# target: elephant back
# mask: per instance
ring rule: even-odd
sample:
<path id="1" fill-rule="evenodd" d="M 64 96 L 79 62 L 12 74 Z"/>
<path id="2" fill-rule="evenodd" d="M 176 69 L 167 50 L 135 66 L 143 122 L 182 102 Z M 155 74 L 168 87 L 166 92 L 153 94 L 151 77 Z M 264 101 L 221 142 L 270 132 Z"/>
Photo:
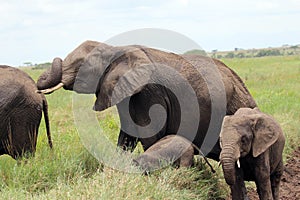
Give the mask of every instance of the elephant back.
<path id="1" fill-rule="evenodd" d="M 16 111 L 21 113 L 23 109 L 33 109 L 37 115 L 41 115 L 42 111 L 42 99 L 40 95 L 36 93 L 37 88 L 35 83 L 29 75 L 22 71 L 16 68 L 8 66 L 2 65 L 0 67 L 0 117 L 1 121 L 0 126 L 7 124 L 9 119 Z M 5 127 L 0 127 L 0 138 L 3 131 Z"/>

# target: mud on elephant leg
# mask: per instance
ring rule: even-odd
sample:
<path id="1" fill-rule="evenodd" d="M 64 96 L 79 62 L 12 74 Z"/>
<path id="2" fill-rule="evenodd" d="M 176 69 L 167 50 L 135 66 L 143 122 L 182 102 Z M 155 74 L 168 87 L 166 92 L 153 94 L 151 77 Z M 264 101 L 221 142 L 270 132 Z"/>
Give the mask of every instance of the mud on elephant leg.
<path id="1" fill-rule="evenodd" d="M 283 173 L 283 167 L 284 169 L 283 162 L 281 161 L 278 166 L 275 172 L 271 175 L 270 180 L 271 178 L 271 182 L 272 192 L 274 200 L 279 200 L 279 190 L 281 177 Z"/>
<path id="2" fill-rule="evenodd" d="M 248 196 L 247 195 L 247 191 L 245 185 L 243 176 L 243 172 L 242 169 L 238 168 L 240 169 L 236 169 L 236 181 L 234 185 L 230 186 L 232 198 L 232 200 L 249 200 Z"/>
<path id="3" fill-rule="evenodd" d="M 263 179 L 265 180 L 257 181 L 256 180 L 257 192 L 259 194 L 259 198 L 265 200 L 273 200 L 271 188 L 271 184 L 270 179 Z"/>
<path id="4" fill-rule="evenodd" d="M 271 187 L 270 174 L 270 170 L 269 155 L 268 155 L 263 154 L 258 157 L 256 162 L 255 165 L 254 171 L 256 179 L 255 181 L 257 189 L 257 193 L 258 193 L 260 199 L 267 200 L 273 200 L 272 192 Z"/>

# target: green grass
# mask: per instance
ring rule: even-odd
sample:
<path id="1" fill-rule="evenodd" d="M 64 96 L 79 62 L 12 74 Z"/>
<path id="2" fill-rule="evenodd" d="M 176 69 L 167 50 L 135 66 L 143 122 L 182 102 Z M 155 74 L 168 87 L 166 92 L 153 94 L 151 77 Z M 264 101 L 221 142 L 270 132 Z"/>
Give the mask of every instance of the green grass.
<path id="1" fill-rule="evenodd" d="M 290 56 L 280 57 L 275 57 L 268 57 L 245 59 L 224 59 L 223 61 L 229 66 L 235 70 L 245 82 L 247 86 L 261 110 L 273 116 L 280 124 L 285 134 L 286 138 L 285 155 L 290 154 L 292 150 L 299 146 L 300 130 L 299 124 L 300 120 L 300 56 Z"/>
<path id="2" fill-rule="evenodd" d="M 199 160 L 196 166 L 190 169 L 175 169 L 170 167 L 159 171 L 149 176 L 126 173 L 103 166 L 88 152 L 82 144 L 81 139 L 74 123 L 72 108 L 73 92 L 60 90 L 47 96 L 54 148 L 53 152 L 48 148 L 44 122 L 41 123 L 38 140 L 36 155 L 29 159 L 17 162 L 7 156 L 0 156 L 0 193 L 1 199 L 213 199 L 224 198 L 228 193 L 228 188 L 223 179 L 221 169 L 217 167 L 217 163 L 213 163 L 218 172 L 214 174 Z M 287 139 L 284 155 L 285 159 L 298 145 L 299 139 L 300 105 L 299 101 L 300 97 L 300 58 L 295 56 L 289 57 L 274 57 L 238 59 L 224 59 L 223 61 L 240 75 L 257 102 L 261 110 L 274 116 L 281 125 Z M 115 144 L 118 137 L 119 121 L 114 108 L 102 113 L 97 113 L 97 117 L 104 132 L 111 133 L 106 137 Z M 26 68 L 25 70 L 36 80 L 43 70 L 31 70 Z M 135 153 L 142 151 L 140 146 Z"/>

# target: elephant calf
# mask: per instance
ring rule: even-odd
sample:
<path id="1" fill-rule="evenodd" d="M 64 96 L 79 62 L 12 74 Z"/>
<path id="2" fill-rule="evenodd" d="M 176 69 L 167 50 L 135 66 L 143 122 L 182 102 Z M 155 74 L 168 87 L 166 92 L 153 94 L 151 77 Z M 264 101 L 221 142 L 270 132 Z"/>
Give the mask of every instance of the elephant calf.
<path id="1" fill-rule="evenodd" d="M 279 199 L 279 191 L 280 179 L 283 172 L 283 167 L 282 154 L 285 142 L 285 139 L 282 131 L 278 123 L 270 116 L 261 112 L 258 108 L 240 108 L 234 115 L 224 117 L 223 123 L 220 135 L 220 143 L 222 150 L 220 155 L 220 159 L 227 184 L 229 184 L 231 189 L 232 199 L 248 199 L 244 181 L 255 181 L 259 198 L 264 200 Z"/>
<path id="2" fill-rule="evenodd" d="M 184 167 L 189 167 L 193 165 L 194 148 L 192 143 L 186 139 L 180 136 L 176 135 L 168 135 L 161 139 L 157 142 L 151 146 L 141 155 L 133 160 L 137 166 L 140 166 L 143 171 L 148 172 L 158 169 L 167 165 L 173 163 L 177 166 Z"/>
<path id="3" fill-rule="evenodd" d="M 25 153 L 34 153 L 36 148 L 36 144 L 40 122 L 42 115 L 43 110 L 44 114 L 49 146 L 52 148 L 52 143 L 51 139 L 48 115 L 47 104 L 46 100 L 43 94 L 36 93 L 37 89 L 35 82 L 24 72 L 16 68 L 0 65 L 0 155 L 7 154 L 11 156 L 15 159 L 25 155 Z"/>
<path id="4" fill-rule="evenodd" d="M 146 173 L 159 169 L 173 163 L 177 167 L 191 167 L 194 163 L 194 154 L 195 150 L 198 151 L 210 168 L 213 173 L 216 173 L 212 166 L 199 148 L 195 145 L 182 136 L 176 135 L 167 135 L 151 146 L 141 155 L 132 161 Z"/>

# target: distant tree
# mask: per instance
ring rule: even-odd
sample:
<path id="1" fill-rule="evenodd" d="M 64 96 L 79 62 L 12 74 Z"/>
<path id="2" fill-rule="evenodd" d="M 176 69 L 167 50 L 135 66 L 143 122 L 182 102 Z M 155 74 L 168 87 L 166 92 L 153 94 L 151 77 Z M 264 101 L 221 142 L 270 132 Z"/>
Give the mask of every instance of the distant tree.
<path id="1" fill-rule="evenodd" d="M 267 52 L 266 54 L 266 50 L 261 50 L 254 56 L 257 57 L 261 57 L 266 56 Z"/>
<path id="2" fill-rule="evenodd" d="M 42 69 L 46 69 L 50 68 L 52 63 L 48 62 L 47 63 L 43 63 L 35 65 L 36 66 L 32 68 L 33 70 Z"/>
<path id="3" fill-rule="evenodd" d="M 211 56 L 212 58 L 216 58 L 218 56 L 216 55 L 218 51 L 217 49 L 214 50 L 212 50 L 212 55 Z"/>
<path id="4" fill-rule="evenodd" d="M 276 56 L 281 55 L 281 52 L 279 50 L 275 49 L 271 49 L 267 50 L 260 50 L 256 55 L 256 57 L 271 56 Z"/>
<path id="5" fill-rule="evenodd" d="M 270 55 L 274 56 L 278 56 L 283 54 L 279 51 L 281 50 L 275 49 L 274 50 L 270 50 Z"/>
<path id="6" fill-rule="evenodd" d="M 23 64 L 26 66 L 32 66 L 32 62 L 24 62 Z"/>
<path id="7" fill-rule="evenodd" d="M 229 52 L 229 53 L 225 55 L 225 58 L 234 58 L 235 56 L 233 52 Z"/>
<path id="8" fill-rule="evenodd" d="M 191 50 L 184 53 L 185 54 L 190 54 L 203 55 L 207 55 L 207 53 L 203 50 L 197 49 L 193 49 L 195 50 Z"/>
<path id="9" fill-rule="evenodd" d="M 235 57 L 240 58 L 245 58 L 245 54 L 241 52 L 236 55 L 235 56 Z"/>

